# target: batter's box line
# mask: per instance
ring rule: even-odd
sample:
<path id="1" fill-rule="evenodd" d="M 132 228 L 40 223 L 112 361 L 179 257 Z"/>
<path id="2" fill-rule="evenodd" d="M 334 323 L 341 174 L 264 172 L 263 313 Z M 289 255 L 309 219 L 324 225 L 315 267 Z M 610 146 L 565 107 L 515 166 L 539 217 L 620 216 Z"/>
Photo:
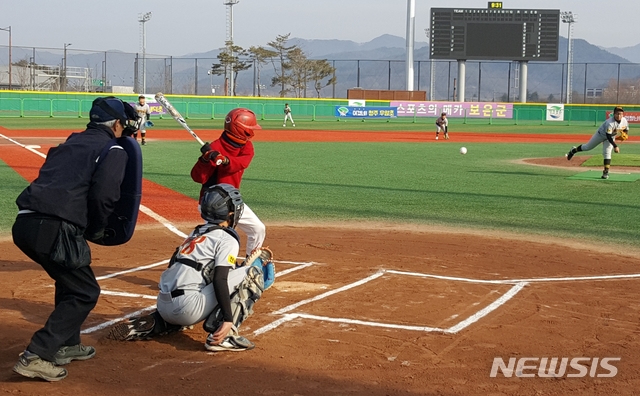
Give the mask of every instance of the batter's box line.
<path id="1" fill-rule="evenodd" d="M 81 331 L 82 334 L 89 334 L 132 317 L 138 316 L 148 311 L 155 309 L 157 305 L 154 305 L 146 308 L 106 322 Z M 121 297 L 141 299 L 157 299 L 158 296 L 108 290 L 102 289 L 101 294 Z M 122 271 L 95 278 L 99 280 L 104 280 L 113 278 L 120 275 L 151 268 L 168 263 L 168 259 L 161 262 L 139 267 L 133 269 Z M 295 265 L 295 267 L 282 271 L 276 273 L 276 277 L 282 276 L 298 270 L 306 268 L 318 263 L 314 262 L 306 262 L 278 261 L 274 260 L 274 262 Z"/>
<path id="2" fill-rule="evenodd" d="M 123 275 L 154 268 L 163 265 L 170 263 L 168 259 L 165 260 L 151 264 L 137 267 L 96 277 L 96 281 L 105 280 L 117 277 Z M 274 260 L 274 263 L 278 264 L 278 263 L 294 265 L 295 267 L 276 273 L 276 277 L 290 273 L 310 266 L 319 263 L 313 262 L 306 262 L 284 261 Z"/>
<path id="3" fill-rule="evenodd" d="M 390 273 L 400 275 L 408 275 L 413 273 L 405 273 L 398 271 L 386 270 L 382 270 L 363 279 L 305 300 L 290 305 L 274 312 L 277 315 L 283 315 L 283 317 L 254 331 L 253 335 L 260 335 L 276 328 L 282 324 L 298 318 L 324 321 L 348 324 L 356 324 L 368 326 L 418 331 L 425 332 L 438 332 L 451 334 L 455 334 L 475 323 L 504 304 L 512 298 L 528 284 L 527 282 L 516 282 L 506 293 L 484 308 L 472 315 L 468 318 L 449 328 L 440 328 L 424 326 L 413 326 L 366 321 L 344 318 L 334 318 L 321 316 L 311 315 L 304 313 L 290 312 L 299 307 L 325 298 L 330 296 L 365 284 L 382 276 L 386 273 Z M 468 278 L 467 281 L 474 281 Z"/>

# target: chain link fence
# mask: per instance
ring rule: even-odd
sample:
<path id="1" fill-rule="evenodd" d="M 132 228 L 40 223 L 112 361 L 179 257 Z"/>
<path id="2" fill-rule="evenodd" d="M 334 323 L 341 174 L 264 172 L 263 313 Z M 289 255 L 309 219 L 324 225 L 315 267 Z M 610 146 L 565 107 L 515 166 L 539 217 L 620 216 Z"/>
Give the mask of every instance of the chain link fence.
<path id="1" fill-rule="evenodd" d="M 225 77 L 209 74 L 212 64 L 218 61 L 216 57 L 178 57 L 149 54 L 143 60 L 140 54 L 111 51 L 78 50 L 67 44 L 64 48 L 13 47 L 0 46 L 0 89 L 46 91 L 135 93 L 153 93 L 161 91 L 166 93 L 188 95 L 222 95 L 225 90 Z M 571 91 L 571 103 L 621 103 L 640 104 L 640 64 L 624 63 L 573 63 L 572 68 Z M 402 90 L 406 89 L 404 60 L 366 60 L 328 59 L 329 63 L 335 68 L 336 83 L 320 89 L 319 98 L 345 98 L 351 88 Z M 519 65 L 515 62 L 483 61 L 466 61 L 465 97 L 467 101 L 519 102 Z M 530 62 L 528 66 L 528 83 L 527 102 L 566 103 L 568 67 L 566 63 Z M 427 91 L 427 97 L 436 100 L 456 100 L 458 65 L 456 61 L 416 60 L 414 68 L 414 89 Z M 238 73 L 236 81 L 236 96 L 279 96 L 280 87 L 271 87 L 271 81 L 279 67 L 278 62 L 259 65 L 253 62 L 252 68 Z M 319 97 L 311 81 L 306 90 L 302 90 L 301 96 L 310 98 Z"/>

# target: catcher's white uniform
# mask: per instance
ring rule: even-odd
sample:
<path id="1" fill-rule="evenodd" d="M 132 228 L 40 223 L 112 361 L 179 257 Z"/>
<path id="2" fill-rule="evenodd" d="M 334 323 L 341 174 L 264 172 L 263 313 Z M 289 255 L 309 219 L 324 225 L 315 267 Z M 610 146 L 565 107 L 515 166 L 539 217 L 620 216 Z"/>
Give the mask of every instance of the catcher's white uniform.
<path id="1" fill-rule="evenodd" d="M 184 326 L 189 326 L 197 323 L 207 318 L 218 304 L 212 282 L 214 266 L 227 266 L 232 267 L 228 276 L 228 286 L 231 294 L 244 279 L 249 267 L 241 267 L 235 268 L 239 247 L 238 241 L 223 229 L 217 229 L 198 236 L 195 230 L 181 245 L 176 259 L 187 259 L 202 265 L 205 269 L 200 271 L 186 264 L 176 262 L 162 273 L 159 284 L 160 292 L 157 298 L 157 310 L 164 320 L 169 323 Z M 206 224 L 197 231 L 202 232 L 212 224 Z"/>

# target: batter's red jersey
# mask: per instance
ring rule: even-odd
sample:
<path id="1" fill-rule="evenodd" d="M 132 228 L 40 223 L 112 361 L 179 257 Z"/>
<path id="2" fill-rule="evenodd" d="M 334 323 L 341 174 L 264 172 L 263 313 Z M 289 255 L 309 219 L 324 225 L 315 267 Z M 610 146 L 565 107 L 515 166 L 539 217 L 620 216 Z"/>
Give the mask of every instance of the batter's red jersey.
<path id="1" fill-rule="evenodd" d="M 244 171 L 248 167 L 252 160 L 254 155 L 254 149 L 251 141 L 247 141 L 245 145 L 239 147 L 222 136 L 211 143 L 212 150 L 218 151 L 229 159 L 229 164 L 225 165 L 216 166 L 213 160 L 203 161 L 200 157 L 191 170 L 191 176 L 194 181 L 203 185 L 200 198 L 202 197 L 202 192 L 205 187 L 221 183 L 227 183 L 239 189 Z"/>

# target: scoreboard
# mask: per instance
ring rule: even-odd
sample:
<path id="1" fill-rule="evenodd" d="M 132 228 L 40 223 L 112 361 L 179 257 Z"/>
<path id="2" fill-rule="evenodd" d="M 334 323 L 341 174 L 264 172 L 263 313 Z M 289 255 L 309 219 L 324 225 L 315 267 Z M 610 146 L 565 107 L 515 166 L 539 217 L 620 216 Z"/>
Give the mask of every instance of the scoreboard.
<path id="1" fill-rule="evenodd" d="M 558 61 L 558 55 L 560 10 L 505 9 L 497 8 L 478 9 L 464 8 L 431 8 L 430 32 L 430 58 L 463 60 Z M 502 4 L 493 2 L 495 7 Z"/>

